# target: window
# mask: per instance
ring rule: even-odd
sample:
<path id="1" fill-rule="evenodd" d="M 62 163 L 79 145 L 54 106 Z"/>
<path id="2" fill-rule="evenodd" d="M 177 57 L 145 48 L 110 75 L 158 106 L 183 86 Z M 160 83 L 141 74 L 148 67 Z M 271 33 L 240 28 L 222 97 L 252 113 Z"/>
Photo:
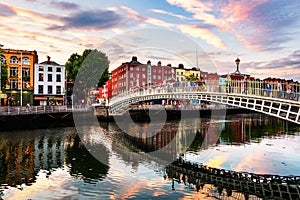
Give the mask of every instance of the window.
<path id="1" fill-rule="evenodd" d="M 22 59 L 22 64 L 25 65 L 30 65 L 30 59 L 27 57 L 26 57 Z"/>
<path id="2" fill-rule="evenodd" d="M 156 75 L 153 75 L 153 80 L 156 80 Z"/>
<path id="3" fill-rule="evenodd" d="M 57 69 L 56 67 L 56 72 L 61 72 L 61 68 L 59 66 Z"/>
<path id="4" fill-rule="evenodd" d="M 130 81 L 130 87 L 133 87 L 133 81 Z"/>
<path id="5" fill-rule="evenodd" d="M 52 72 L 52 67 L 48 67 L 48 72 Z"/>
<path id="6" fill-rule="evenodd" d="M 130 78 L 133 78 L 133 74 L 131 72 L 130 74 Z"/>
<path id="7" fill-rule="evenodd" d="M 18 89 L 18 80 L 11 80 L 10 85 L 12 90 L 13 89 Z"/>
<path id="8" fill-rule="evenodd" d="M 61 86 L 56 86 L 56 94 L 61 94 Z"/>
<path id="9" fill-rule="evenodd" d="M 5 63 L 6 63 L 6 59 L 5 56 L 1 55 L 0 59 L 2 64 Z"/>
<path id="10" fill-rule="evenodd" d="M 43 66 L 39 66 L 39 71 L 44 71 L 44 67 Z"/>
<path id="11" fill-rule="evenodd" d="M 130 71 L 134 70 L 133 69 L 132 65 L 131 67 L 130 65 Z"/>
<path id="12" fill-rule="evenodd" d="M 38 85 L 38 94 L 43 94 L 43 91 L 44 89 L 43 85 Z"/>
<path id="13" fill-rule="evenodd" d="M 56 76 L 56 82 L 61 82 L 61 76 L 62 75 L 58 74 Z"/>
<path id="14" fill-rule="evenodd" d="M 10 64 L 18 64 L 18 58 L 16 56 L 12 56 L 10 59 Z"/>
<path id="15" fill-rule="evenodd" d="M 48 74 L 48 82 L 52 82 L 52 74 Z"/>
<path id="16" fill-rule="evenodd" d="M 136 78 L 139 78 L 139 74 L 136 74 Z"/>
<path id="17" fill-rule="evenodd" d="M 44 81 L 44 75 L 41 73 L 39 73 L 39 79 L 37 80 L 41 81 Z"/>
<path id="18" fill-rule="evenodd" d="M 161 76 L 159 74 L 157 77 L 158 80 L 161 80 Z"/>
<path id="19" fill-rule="evenodd" d="M 145 79 L 145 74 L 142 74 L 142 78 Z"/>
<path id="20" fill-rule="evenodd" d="M 23 78 L 25 76 L 30 76 L 30 69 L 28 68 L 22 68 L 22 74 Z"/>
<path id="21" fill-rule="evenodd" d="M 136 67 L 136 71 L 139 71 L 139 67 Z"/>
<path id="22" fill-rule="evenodd" d="M 10 70 L 10 77 L 17 77 L 18 75 L 18 68 L 14 67 L 11 67 Z"/>
<path id="23" fill-rule="evenodd" d="M 48 94 L 52 94 L 52 86 L 48 86 Z"/>

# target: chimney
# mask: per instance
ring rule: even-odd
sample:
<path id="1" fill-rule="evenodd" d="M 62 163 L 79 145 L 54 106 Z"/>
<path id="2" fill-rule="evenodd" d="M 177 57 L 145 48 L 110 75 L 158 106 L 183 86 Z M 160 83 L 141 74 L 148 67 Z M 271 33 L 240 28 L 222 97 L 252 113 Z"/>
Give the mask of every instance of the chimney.
<path id="1" fill-rule="evenodd" d="M 171 64 L 167 64 L 168 67 L 171 67 Z"/>
<path id="2" fill-rule="evenodd" d="M 151 65 L 151 61 L 149 59 L 147 63 L 149 65 Z"/>
<path id="3" fill-rule="evenodd" d="M 137 62 L 137 58 L 138 57 L 134 56 L 132 57 L 132 61 L 133 61 Z"/>
<path id="4" fill-rule="evenodd" d="M 50 60 L 51 57 L 49 56 L 47 56 L 47 63 L 50 64 L 51 63 Z"/>
<path id="5" fill-rule="evenodd" d="M 183 64 L 179 64 L 178 68 L 180 69 L 184 69 L 184 65 Z"/>
<path id="6" fill-rule="evenodd" d="M 161 66 L 161 61 L 158 61 L 158 66 Z"/>

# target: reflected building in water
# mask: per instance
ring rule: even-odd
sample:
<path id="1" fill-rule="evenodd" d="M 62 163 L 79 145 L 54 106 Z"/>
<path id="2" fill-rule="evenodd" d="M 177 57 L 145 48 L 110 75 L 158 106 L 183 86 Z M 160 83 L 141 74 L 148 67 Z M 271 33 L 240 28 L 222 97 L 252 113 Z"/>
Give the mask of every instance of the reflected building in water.
<path id="1" fill-rule="evenodd" d="M 92 156 L 80 141 L 79 137 L 74 133 L 70 133 L 66 132 L 62 129 L 56 129 L 62 132 L 55 134 L 46 134 L 48 133 L 41 134 L 29 131 L 23 132 L 16 132 L 13 136 L 2 133 L 0 137 L 0 185 L 19 186 L 22 184 L 29 184 L 34 182 L 38 173 L 42 170 L 46 170 L 47 174 L 50 175 L 52 170 L 63 167 L 66 164 L 69 168 L 70 175 L 78 174 L 82 174 L 83 178 L 91 178 L 98 179 L 104 177 L 108 171 L 108 167 L 100 162 Z M 90 171 L 93 167 L 94 171 Z"/>

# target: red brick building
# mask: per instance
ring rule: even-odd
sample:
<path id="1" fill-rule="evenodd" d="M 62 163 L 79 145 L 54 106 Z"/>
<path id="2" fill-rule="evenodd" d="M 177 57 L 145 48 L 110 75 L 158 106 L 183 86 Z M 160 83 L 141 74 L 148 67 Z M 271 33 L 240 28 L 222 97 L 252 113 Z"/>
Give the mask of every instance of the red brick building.
<path id="1" fill-rule="evenodd" d="M 156 65 L 152 65 L 150 60 L 145 64 L 140 63 L 137 59 L 137 57 L 133 56 L 131 61 L 129 62 L 122 63 L 118 68 L 114 69 L 111 73 L 112 74 L 111 79 L 112 80 L 111 85 L 112 96 L 118 95 L 128 91 L 139 90 L 150 87 L 158 87 L 166 83 L 171 80 L 176 80 L 176 69 L 170 66 L 172 65 L 162 66 L 160 60 Z"/>

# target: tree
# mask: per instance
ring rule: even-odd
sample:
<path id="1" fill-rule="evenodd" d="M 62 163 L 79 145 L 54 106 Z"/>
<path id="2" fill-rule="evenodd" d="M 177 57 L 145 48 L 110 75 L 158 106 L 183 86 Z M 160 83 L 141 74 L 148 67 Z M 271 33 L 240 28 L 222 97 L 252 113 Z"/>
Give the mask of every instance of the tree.
<path id="1" fill-rule="evenodd" d="M 67 80 L 74 82 L 73 91 L 73 98 L 74 102 L 84 101 L 89 95 L 91 90 L 100 86 L 104 85 L 109 78 L 108 71 L 109 61 L 105 53 L 103 53 L 97 50 L 86 49 L 81 56 L 76 53 L 71 55 L 66 64 Z"/>
<path id="2" fill-rule="evenodd" d="M 94 86 L 100 87 L 104 85 L 107 81 L 109 78 L 109 74 L 108 70 L 109 64 L 110 63 L 106 55 L 106 54 L 101 52 L 96 49 L 94 50 L 90 49 L 86 49 L 83 53 L 84 54 L 80 55 L 77 53 L 72 54 L 68 60 L 65 65 L 66 69 L 67 76 L 67 80 L 70 81 L 75 82 L 75 80 L 78 74 L 79 71 L 81 75 L 81 77 L 85 76 L 84 80 L 86 86 L 96 87 Z"/>
<path id="3" fill-rule="evenodd" d="M 189 81 L 195 81 L 198 79 L 192 74 L 188 75 L 190 76 L 186 76 L 186 80 Z"/>

